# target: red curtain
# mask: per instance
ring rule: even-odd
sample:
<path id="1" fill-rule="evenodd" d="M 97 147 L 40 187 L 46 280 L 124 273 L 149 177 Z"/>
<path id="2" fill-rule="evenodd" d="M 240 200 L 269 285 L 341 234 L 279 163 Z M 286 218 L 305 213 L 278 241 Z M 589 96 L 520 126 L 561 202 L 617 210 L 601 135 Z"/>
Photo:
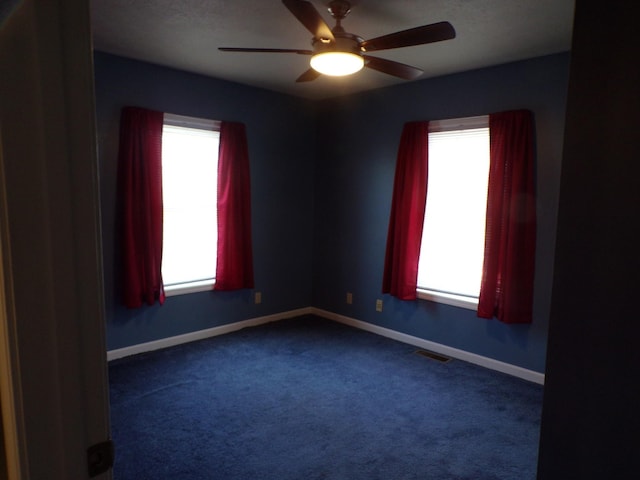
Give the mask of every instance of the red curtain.
<path id="1" fill-rule="evenodd" d="M 404 125 L 398 152 L 384 266 L 383 283 L 382 291 L 404 300 L 416 300 L 418 265 L 426 201 L 428 169 L 428 122 L 409 122 Z"/>
<path id="2" fill-rule="evenodd" d="M 244 124 L 233 122 L 221 122 L 218 167 L 218 246 L 215 290 L 231 290 L 254 287 L 253 260 L 252 256 L 250 174 L 246 129 Z"/>
<path id="3" fill-rule="evenodd" d="M 161 271 L 163 240 L 162 171 L 161 155 L 162 141 L 163 113 L 135 107 L 124 107 L 121 113 L 119 154 L 118 159 L 118 181 L 121 223 L 123 265 L 123 303 L 130 308 L 138 308 L 145 302 L 151 306 L 156 300 L 163 304 L 165 297 Z"/>
<path id="4" fill-rule="evenodd" d="M 486 221 L 485 252 L 481 288 L 478 307 L 478 316 L 484 318 L 496 318 L 506 323 L 530 323 L 532 319 L 533 286 L 535 254 L 536 224 L 534 181 L 534 131 L 533 116 L 530 111 L 521 110 L 490 114 L 490 167 Z"/>

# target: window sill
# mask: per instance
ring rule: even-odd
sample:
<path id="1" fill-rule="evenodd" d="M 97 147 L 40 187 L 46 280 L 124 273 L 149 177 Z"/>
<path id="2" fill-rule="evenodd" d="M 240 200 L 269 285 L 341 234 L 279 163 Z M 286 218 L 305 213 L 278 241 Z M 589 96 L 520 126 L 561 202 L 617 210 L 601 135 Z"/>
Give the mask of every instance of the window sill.
<path id="1" fill-rule="evenodd" d="M 207 279 L 207 280 L 185 283 L 167 286 L 165 286 L 165 295 L 166 297 L 213 290 L 215 283 L 215 279 Z"/>
<path id="2" fill-rule="evenodd" d="M 478 299 L 476 298 L 462 296 L 458 295 L 432 291 L 429 290 L 417 289 L 417 297 L 420 299 L 431 301 L 458 307 L 476 311 L 478 304 Z"/>

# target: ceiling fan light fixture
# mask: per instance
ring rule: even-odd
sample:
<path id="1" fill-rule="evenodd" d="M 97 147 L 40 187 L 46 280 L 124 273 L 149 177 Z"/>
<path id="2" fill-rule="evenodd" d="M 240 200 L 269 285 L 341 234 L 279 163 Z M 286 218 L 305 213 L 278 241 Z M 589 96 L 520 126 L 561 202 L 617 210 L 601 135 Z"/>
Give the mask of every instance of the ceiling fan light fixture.
<path id="1" fill-rule="evenodd" d="M 364 65 L 364 58 L 356 53 L 346 52 L 331 51 L 318 53 L 312 56 L 310 63 L 311 67 L 318 72 L 324 75 L 333 76 L 344 76 L 353 74 L 361 70 Z"/>

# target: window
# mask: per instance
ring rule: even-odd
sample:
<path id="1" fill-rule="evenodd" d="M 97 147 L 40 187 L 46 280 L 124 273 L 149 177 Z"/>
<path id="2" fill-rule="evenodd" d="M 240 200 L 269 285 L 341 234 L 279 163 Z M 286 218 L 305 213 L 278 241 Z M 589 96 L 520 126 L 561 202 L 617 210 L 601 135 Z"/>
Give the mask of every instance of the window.
<path id="1" fill-rule="evenodd" d="M 476 309 L 480 289 L 484 251 L 485 227 L 490 151 L 488 116 L 433 122 L 429 123 L 429 159 L 427 197 L 417 279 L 418 297 L 468 308 Z"/>
<path id="2" fill-rule="evenodd" d="M 162 275 L 167 296 L 211 289 L 215 282 L 217 247 L 217 179 L 219 136 L 219 124 L 215 121 L 165 114 L 162 138 L 163 240 Z"/>
<path id="3" fill-rule="evenodd" d="M 398 150 L 381 290 L 402 300 L 414 300 L 419 297 L 476 310 L 479 318 L 495 318 L 506 323 L 532 323 L 532 313 L 536 239 L 535 138 L 533 112 L 522 109 L 489 114 L 490 134 L 486 129 L 486 116 L 439 123 L 442 128 L 427 121 L 411 121 L 404 124 Z M 418 280 L 418 266 L 432 253 L 438 256 L 458 257 L 469 249 L 480 248 L 482 240 L 458 245 L 454 242 L 460 238 L 483 237 L 455 231 L 446 235 L 444 228 L 427 226 L 423 232 L 424 221 L 438 216 L 426 211 L 428 188 L 437 193 L 441 182 L 444 188 L 439 191 L 454 191 L 454 196 L 438 200 L 430 197 L 431 208 L 444 209 L 441 216 L 445 225 L 450 223 L 469 224 L 459 212 L 469 210 L 475 205 L 486 206 L 484 223 L 478 220 L 478 225 L 486 224 L 487 229 L 484 241 L 482 266 L 468 278 L 481 276 L 481 285 L 478 293 L 469 293 L 460 285 L 463 274 L 448 275 L 452 268 L 448 260 L 440 272 L 433 268 L 435 281 L 453 277 L 454 287 L 429 284 L 430 280 Z M 489 147 L 471 148 L 472 153 L 462 155 L 476 157 L 477 152 L 488 151 L 490 172 L 476 176 L 476 181 L 487 182 L 486 195 L 474 199 L 461 179 L 471 167 L 459 161 L 459 157 L 449 155 L 450 148 L 446 148 L 447 156 L 443 157 L 451 175 L 440 181 L 437 174 L 428 176 L 431 160 L 438 164 L 438 155 L 434 147 L 434 159 L 429 158 L 429 137 L 448 137 L 433 134 L 439 131 L 466 131 L 484 128 L 485 138 L 489 138 Z M 440 243 L 442 251 L 431 252 L 433 240 L 425 238 L 426 245 L 421 259 L 421 244 L 424 236 L 445 235 Z M 461 198 L 465 199 L 465 208 L 457 211 L 449 209 Z M 474 125 L 481 118 L 482 125 Z"/>

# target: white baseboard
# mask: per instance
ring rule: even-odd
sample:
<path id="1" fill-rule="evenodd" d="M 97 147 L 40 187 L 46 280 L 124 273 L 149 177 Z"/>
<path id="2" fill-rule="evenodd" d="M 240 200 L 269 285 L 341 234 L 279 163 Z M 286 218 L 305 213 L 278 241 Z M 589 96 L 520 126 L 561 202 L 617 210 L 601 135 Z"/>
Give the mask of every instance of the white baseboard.
<path id="1" fill-rule="evenodd" d="M 113 360 L 133 355 L 156 350 L 229 333 L 245 328 L 308 314 L 312 313 L 312 307 L 307 307 L 294 310 L 246 320 L 180 335 L 134 345 L 118 349 L 107 351 L 107 361 Z"/>
<path id="2" fill-rule="evenodd" d="M 443 355 L 461 360 L 543 385 L 544 385 L 544 374 L 469 352 L 451 347 L 382 327 L 331 312 L 315 308 L 311 308 L 311 313 L 321 317 L 335 321 L 383 336 L 395 340 L 425 349 Z"/>
<path id="3" fill-rule="evenodd" d="M 545 379 L 544 374 L 462 350 L 451 347 L 382 327 L 314 307 L 307 307 L 242 321 L 176 336 L 113 350 L 107 351 L 107 360 L 109 361 L 137 354 L 165 348 L 232 332 L 245 328 L 308 314 L 312 314 L 408 344 L 504 373 L 543 385 Z"/>

